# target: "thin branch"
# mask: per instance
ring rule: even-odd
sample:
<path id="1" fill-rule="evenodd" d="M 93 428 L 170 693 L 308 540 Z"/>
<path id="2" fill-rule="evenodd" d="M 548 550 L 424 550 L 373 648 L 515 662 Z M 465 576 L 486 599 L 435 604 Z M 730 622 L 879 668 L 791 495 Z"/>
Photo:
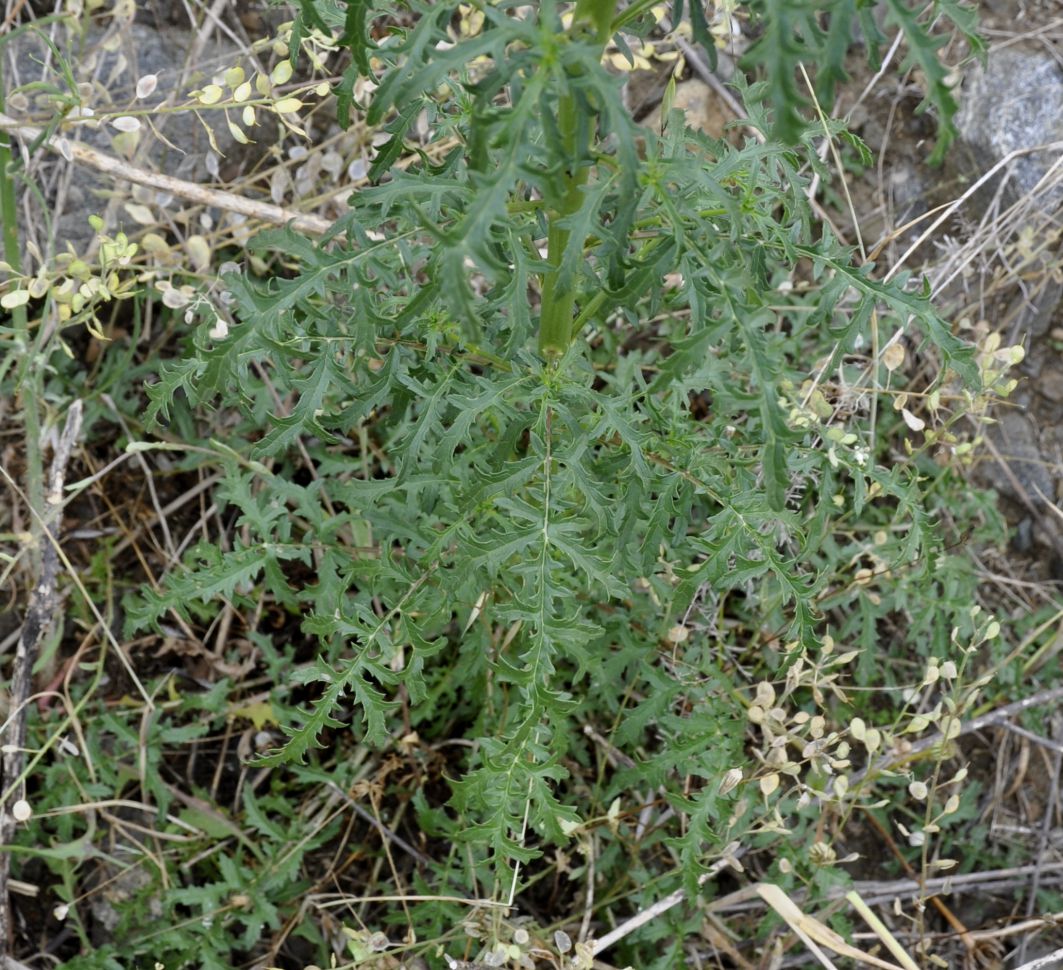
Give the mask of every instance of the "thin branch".
<path id="1" fill-rule="evenodd" d="M 679 889 L 629 919 L 601 938 L 593 942 L 593 955 L 597 956 L 617 942 L 687 899 L 685 890 Z M 698 880 L 699 886 L 718 875 L 724 868 L 732 864 L 737 852 L 733 855 L 728 855 L 714 863 Z"/>
<path id="2" fill-rule="evenodd" d="M 1003 722 L 1000 726 L 1010 732 L 1027 739 L 1040 746 L 1050 750 L 1059 754 L 1063 754 L 1063 743 L 1046 738 L 1024 728 L 1019 725 L 1007 722 Z"/>
<path id="3" fill-rule="evenodd" d="M 108 154 L 57 135 L 44 138 L 42 144 L 66 159 L 95 169 L 108 175 L 173 194 L 196 204 L 214 207 L 277 225 L 290 225 L 297 230 L 316 235 L 323 235 L 332 228 L 333 223 L 321 217 L 246 198 L 228 191 L 213 189 L 167 175 L 139 168 Z M 31 142 L 42 137 L 42 129 L 22 123 L 0 111 L 0 125 L 24 141 Z"/>
<path id="4" fill-rule="evenodd" d="M 1050 704 L 1063 698 L 1063 687 L 1056 687 L 1038 693 L 986 713 L 970 720 L 962 722 L 958 733 L 953 735 L 949 740 L 954 740 L 958 737 L 979 731 L 987 727 L 1000 724 L 1031 708 Z M 855 773 L 850 779 L 850 784 L 855 786 L 867 777 L 891 768 L 900 762 L 910 760 L 915 756 L 946 741 L 945 736 L 939 732 L 914 742 L 905 752 L 891 752 L 878 759 L 874 764 Z M 833 780 L 827 791 L 833 790 Z"/>
<path id="5" fill-rule="evenodd" d="M 856 881 L 850 886 L 833 887 L 822 896 L 825 902 L 843 899 L 850 890 L 857 892 L 867 905 L 887 904 L 898 898 L 918 898 L 930 895 L 957 896 L 976 893 L 983 896 L 996 893 L 1014 895 L 1017 889 L 1028 887 L 1032 877 L 1039 868 L 1042 874 L 1042 885 L 1058 886 L 1063 878 L 1063 863 L 1046 863 L 1039 866 L 1035 864 L 989 871 L 934 877 L 926 879 L 912 878 L 885 881 L 875 880 Z M 707 903 L 708 912 L 720 914 L 733 914 L 763 910 L 763 901 L 755 897 L 746 887 Z M 987 931 L 970 931 L 971 938 L 1000 935 L 999 930 Z M 802 903 L 808 898 L 807 891 L 801 890 L 793 893 L 795 902 Z"/>
<path id="6" fill-rule="evenodd" d="M 25 798 L 24 768 L 27 728 L 26 723 L 32 676 L 40 642 L 52 623 L 58 602 L 56 583 L 59 567 L 59 552 L 56 536 L 63 506 L 63 484 L 72 449 L 82 427 L 82 402 L 76 399 L 68 410 L 64 427 L 54 450 L 44 508 L 40 510 L 43 537 L 40 574 L 32 592 L 16 650 L 10 695 L 10 712 L 3 732 L 6 736 L 2 749 L 3 795 L 0 799 L 0 846 L 10 844 L 16 823 L 15 806 Z M 14 927 L 8 893 L 11 855 L 10 851 L 0 851 L 0 956 L 6 961 Z"/>
<path id="7" fill-rule="evenodd" d="M 1057 949 L 1051 953 L 1034 960 L 1019 967 L 1015 970 L 1043 970 L 1050 967 L 1058 966 L 1059 961 L 1063 959 L 1063 949 Z"/>
<path id="8" fill-rule="evenodd" d="M 373 815 L 367 811 L 354 799 L 346 792 L 333 782 L 330 781 L 326 783 L 328 787 L 341 796 L 354 813 L 374 828 L 382 837 L 395 845 L 423 866 L 431 865 L 431 860 L 405 840 L 383 824 Z"/>

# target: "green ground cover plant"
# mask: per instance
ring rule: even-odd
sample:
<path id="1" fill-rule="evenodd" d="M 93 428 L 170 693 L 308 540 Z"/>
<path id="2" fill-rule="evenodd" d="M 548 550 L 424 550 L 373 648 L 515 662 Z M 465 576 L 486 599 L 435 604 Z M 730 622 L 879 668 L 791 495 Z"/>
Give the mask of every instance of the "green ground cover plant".
<path id="1" fill-rule="evenodd" d="M 813 176 L 832 179 L 817 150 L 824 137 L 867 160 L 859 139 L 813 110 L 840 83 L 854 23 L 874 60 L 889 28 L 901 29 L 941 123 L 935 156 L 948 149 L 952 101 L 929 25 L 940 14 L 973 39 L 970 11 L 949 1 L 920 12 L 892 0 L 883 26 L 861 2 L 749 4 L 759 37 L 735 82 L 749 115 L 742 146 L 693 132 L 666 106 L 660 131 L 636 125 L 602 56 L 656 30 L 662 12 L 647 2 L 331 4 L 306 0 L 285 43 L 297 70 L 304 38 L 318 31 L 349 52 L 337 113 L 387 133 L 349 210 L 321 239 L 287 228 L 257 233 L 216 287 L 174 308 L 169 355 L 119 370 L 89 397 L 119 401 L 126 453 L 165 460 L 175 475 L 209 468 L 225 538 L 189 542 L 156 584 L 119 584 L 126 637 L 209 638 L 225 617 L 253 652 L 254 683 L 228 673 L 204 689 L 161 679 L 147 685 L 151 701 L 94 707 L 105 657 L 87 662 L 68 696 L 88 761 L 53 753 L 41 762 L 36 825 L 19 833 L 26 859 L 38 859 L 83 950 L 68 966 L 318 964 L 398 966 L 399 959 L 588 966 L 611 927 L 677 890 L 687 902 L 615 943 L 615 966 L 682 966 L 719 880 L 742 872 L 810 904 L 844 883 L 867 817 L 905 835 L 911 861 L 926 875 L 953 868 L 949 829 L 974 819 L 976 792 L 949 746 L 990 685 L 1017 675 L 996 621 L 979 609 L 964 542 L 998 541 L 1002 528 L 989 500 L 962 481 L 966 442 L 956 425 L 1009 393 L 1018 352 L 991 335 L 974 342 L 942 315 L 918 279 L 882 271 L 819 220 L 806 191 Z M 78 362 L 26 353 L 39 334 L 25 308 L 56 298 L 21 278 L 9 248 L 8 379 L 29 414 L 78 372 Z M 236 722 L 255 723 L 224 811 L 174 790 L 166 757 Z M 133 790 L 166 838 L 203 849 L 187 854 L 97 848 L 93 818 L 70 808 Z M 312 875 L 344 835 L 351 798 L 404 835 L 372 840 L 371 893 Z M 94 878 L 119 882 L 104 941 L 78 910 L 88 858 L 97 858 Z M 234 108 L 246 100 L 244 71 L 193 93 L 199 107 Z M 700 4 L 666 8 L 711 58 L 717 43 Z M 135 254 L 121 237 L 104 249 L 98 276 Z M 47 753 L 62 734 L 41 715 L 34 726 Z M 112 590 L 104 553 L 85 585 Z M 139 751 L 136 768 L 107 755 L 126 745 Z M 804 95 L 799 63 L 820 65 Z M 283 116 L 303 106 L 271 99 Z M 330 891 L 350 899 L 332 914 Z"/>

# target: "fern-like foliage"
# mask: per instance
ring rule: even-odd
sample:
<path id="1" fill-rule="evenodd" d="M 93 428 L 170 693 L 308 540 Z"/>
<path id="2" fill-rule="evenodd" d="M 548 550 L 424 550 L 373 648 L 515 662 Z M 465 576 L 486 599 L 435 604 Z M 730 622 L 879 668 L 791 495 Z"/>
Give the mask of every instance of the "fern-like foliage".
<path id="1" fill-rule="evenodd" d="M 769 106 L 772 137 L 791 144 L 801 138 L 808 99 L 799 73 L 802 65 L 814 79 L 817 99 L 829 110 L 838 84 L 846 81 L 845 61 L 857 27 L 873 67 L 877 67 L 886 38 L 873 14 L 874 4 L 866 0 L 833 0 L 827 4 L 814 0 L 750 0 L 748 7 L 758 28 L 757 39 L 744 58 L 745 66 L 760 70 L 765 81 L 758 93 Z M 956 134 L 952 119 L 958 107 L 948 82 L 949 70 L 939 59 L 939 51 L 949 38 L 936 23 L 942 19 L 963 34 L 971 53 L 980 54 L 985 48 L 975 29 L 977 14 L 974 7 L 951 0 L 940 0 L 912 8 L 906 0 L 888 0 L 888 25 L 899 28 L 909 51 L 904 66 L 920 68 L 927 84 L 922 109 L 933 109 L 940 127 L 930 160 L 933 165 L 942 161 Z"/>
<path id="2" fill-rule="evenodd" d="M 768 121 L 773 138 L 791 145 L 800 140 L 809 103 L 799 74 L 802 64 L 814 79 L 817 99 L 829 109 L 838 85 L 848 78 L 844 62 L 855 38 L 861 39 L 872 67 L 877 68 L 887 38 L 869 0 L 747 0 L 736 5 L 736 14 L 746 13 L 755 40 L 743 59 L 744 66 L 757 72 L 764 80 L 754 93 L 770 107 Z M 371 40 L 369 25 L 390 7 L 367 0 L 301 0 L 296 20 L 296 37 L 313 26 L 340 32 L 340 42 L 352 52 L 352 62 L 339 88 L 340 123 L 349 124 L 354 81 L 373 74 L 370 58 L 387 59 L 393 53 L 403 54 L 403 71 L 387 72 L 369 120 L 381 121 L 388 107 L 400 106 L 386 127 L 393 137 L 377 155 L 374 173 L 387 172 L 402 150 L 404 138 L 422 108 L 432 103 L 430 79 L 443 77 L 449 68 L 462 66 L 462 58 L 475 58 L 506 38 L 485 36 L 458 45 L 443 58 L 434 53 L 430 38 L 445 29 L 455 16 L 456 4 L 407 3 L 419 24 L 404 45 L 377 45 Z M 958 107 L 950 89 L 949 71 L 938 55 L 949 36 L 941 28 L 948 25 L 964 38 L 969 55 L 984 54 L 985 46 L 977 31 L 977 7 L 957 0 L 936 0 L 912 6 L 908 0 L 888 0 L 886 25 L 902 32 L 907 49 L 906 66 L 920 69 L 926 85 L 922 108 L 934 110 L 940 128 L 930 161 L 940 163 L 956 135 L 952 119 Z M 674 24 L 685 20 L 712 70 L 716 69 L 717 54 L 703 0 L 673 0 L 668 9 Z M 656 4 L 650 0 L 636 0 L 614 15 L 614 26 L 635 29 Z M 480 10 L 495 21 L 507 5 L 482 4 Z M 615 7 L 611 0 L 604 0 L 603 9 Z"/>
<path id="3" fill-rule="evenodd" d="M 326 241 L 313 242 L 288 230 L 262 233 L 253 245 L 276 275 L 228 278 L 235 316 L 224 339 L 196 344 L 186 361 L 165 367 L 150 393 L 154 421 L 199 403 L 237 408 L 245 418 L 228 443 L 246 462 L 221 461 L 225 484 L 218 494 L 241 539 L 228 550 L 193 548 L 160 590 L 129 601 L 130 624 L 138 628 L 240 598 L 265 598 L 301 619 L 318 657 L 277 689 L 277 706 L 287 705 L 288 741 L 261 763 L 301 762 L 348 732 L 379 746 L 405 723 L 430 738 L 461 729 L 472 744 L 450 806 L 475 860 L 496 865 L 502 894 L 546 841 L 563 839 L 586 815 L 568 768 L 594 756 L 581 724 L 609 730 L 633 765 L 608 782 L 614 792 L 632 781 L 661 790 L 691 822 L 676 839 L 688 878 L 750 819 L 730 816 L 734 794 L 720 793 L 720 775 L 742 758 L 742 717 L 720 673 L 729 649 L 765 641 L 797 644 L 813 656 L 828 628 L 861 620 L 838 598 L 840 553 L 862 528 L 893 529 L 898 562 L 917 564 L 938 549 L 915 465 L 884 459 L 860 406 L 816 409 L 802 384 L 813 372 L 845 373 L 856 383 L 869 321 L 928 340 L 946 369 L 976 380 L 970 352 L 907 281 L 882 282 L 810 219 L 803 162 L 815 155 L 805 137 L 789 67 L 827 41 L 814 4 L 764 0 L 760 57 L 778 63 L 769 97 L 776 126 L 797 148 L 775 141 L 738 148 L 686 131 L 674 116 L 661 139 L 634 125 L 589 33 L 563 29 L 561 4 L 478 4 L 484 27 L 466 39 L 453 34 L 457 3 L 410 3 L 413 24 L 370 44 L 372 4 L 304 4 L 304 15 L 342 30 L 361 72 L 372 62 L 381 75 L 367 116 L 390 133 L 372 168 L 373 179 Z M 551 274 L 574 292 L 573 342 L 559 358 L 535 351 L 542 281 Z M 415 118 L 426 118 L 433 142 L 412 166 L 394 168 Z M 679 664 L 675 648 L 696 617 L 713 617 L 714 634 Z M 543 252 L 547 238 L 565 239 L 554 263 Z M 923 36 L 917 20 L 904 16 L 908 37 Z M 839 23 L 863 7 L 840 4 Z"/>

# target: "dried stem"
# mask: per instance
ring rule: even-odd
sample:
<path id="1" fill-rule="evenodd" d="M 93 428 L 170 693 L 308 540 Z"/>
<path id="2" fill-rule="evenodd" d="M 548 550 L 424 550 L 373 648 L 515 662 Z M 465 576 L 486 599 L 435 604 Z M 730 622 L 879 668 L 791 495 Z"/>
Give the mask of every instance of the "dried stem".
<path id="1" fill-rule="evenodd" d="M 63 505 L 63 486 L 72 448 L 80 432 L 82 420 L 82 403 L 76 400 L 68 410 L 65 425 L 56 445 L 50 472 L 42 525 L 41 570 L 32 593 L 16 650 L 10 695 L 10 711 L 5 727 L 2 752 L 3 794 L 0 798 L 0 845 L 9 845 L 16 821 L 11 807 L 24 798 L 23 770 L 25 761 L 27 707 L 30 694 L 32 669 L 36 660 L 39 644 L 52 622 L 57 606 L 56 582 L 59 566 L 57 533 Z M 8 892 L 11 853 L 0 850 L 0 957 L 6 959 L 13 928 Z"/>
<path id="2" fill-rule="evenodd" d="M 71 161 L 88 166 L 106 174 L 175 195 L 197 204 L 214 207 L 277 225 L 291 225 L 294 229 L 314 235 L 323 235 L 331 229 L 332 222 L 319 216 L 299 212 L 244 197 L 231 192 L 208 188 L 195 183 L 136 167 L 115 157 L 82 144 L 71 142 L 60 136 L 53 136 L 43 140 L 42 144 Z M 22 123 L 0 111 L 0 130 L 5 129 L 26 141 L 33 141 L 41 137 L 42 129 Z"/>

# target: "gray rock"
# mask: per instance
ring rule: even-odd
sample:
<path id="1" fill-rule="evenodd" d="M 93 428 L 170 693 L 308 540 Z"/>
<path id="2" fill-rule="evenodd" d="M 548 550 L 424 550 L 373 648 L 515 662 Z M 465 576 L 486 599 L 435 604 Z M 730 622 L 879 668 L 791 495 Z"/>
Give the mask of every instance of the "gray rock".
<path id="1" fill-rule="evenodd" d="M 642 120 L 659 104 L 667 86 L 669 78 L 674 70 L 674 65 L 656 61 L 649 70 L 635 70 L 626 75 L 624 91 L 625 102 L 635 120 Z"/>
<path id="2" fill-rule="evenodd" d="M 1004 507 L 1019 530 L 1016 537 L 1018 549 L 1030 555 L 1047 556 L 1056 561 L 1063 561 L 1063 530 L 1052 503 L 1058 502 L 1057 483 L 1060 465 L 1052 456 L 1055 449 L 1052 442 L 1046 440 L 1035 419 L 1026 413 L 1006 409 L 999 414 L 999 424 L 991 427 L 988 434 L 997 455 L 988 455 L 977 476 L 981 483 L 993 488 L 1011 504 Z"/>
<path id="3" fill-rule="evenodd" d="M 1014 152 L 1063 141 L 1063 67 L 1049 51 L 1011 46 L 990 54 L 985 65 L 971 68 L 960 93 L 961 109 L 955 118 L 961 141 L 950 157 L 950 166 L 967 182 L 974 181 Z M 1063 291 L 1055 271 L 1056 249 L 1051 245 L 1031 263 L 1022 268 L 1025 284 L 1005 308 L 1000 308 L 999 320 L 1010 344 L 1028 337 L 1032 340 L 1023 372 L 1036 377 L 1047 355 L 1037 342 L 1051 328 Z M 975 219 L 1001 190 L 1000 211 L 1030 194 L 1063 153 L 1057 149 L 1033 151 L 1013 158 L 966 209 Z M 1032 231 L 1034 238 L 1025 242 L 1031 246 L 1056 228 L 1054 213 L 1063 205 L 1063 179 L 1055 179 L 1055 185 L 1038 190 L 1035 198 L 1026 198 L 1030 211 L 1013 230 Z"/>
<path id="4" fill-rule="evenodd" d="M 84 38 L 59 36 L 60 47 L 81 89 L 83 102 L 97 114 L 160 108 L 179 83 L 194 38 L 188 31 L 134 22 L 117 33 L 92 27 Z M 130 198 L 128 185 L 116 184 L 114 178 L 52 156 L 37 163 L 49 207 L 50 229 L 56 250 L 62 250 L 68 242 L 82 253 L 96 234 L 87 221 L 90 215 L 107 216 L 106 232 L 142 230 L 121 203 Z M 196 182 L 208 182 L 217 176 L 217 163 L 204 122 L 209 125 L 220 154 L 227 155 L 237 146 L 228 129 L 222 111 L 202 111 L 198 119 L 191 111 L 160 111 L 141 117 L 140 142 L 133 156 L 124 158 L 134 166 Z M 185 104 L 188 90 L 209 83 L 211 75 L 243 60 L 234 45 L 211 40 L 177 92 L 176 105 Z M 26 71 L 18 80 L 23 84 L 41 79 L 54 83 L 54 69 L 37 67 L 48 63 L 47 52 L 31 33 L 19 38 L 18 56 Z M 113 140 L 120 133 L 107 123 L 96 127 L 82 123 L 64 131 L 65 136 L 111 155 L 119 155 Z M 135 97 L 136 80 L 152 73 L 159 79 L 154 93 L 140 100 Z M 158 213 L 173 205 L 172 201 L 149 192 L 138 198 Z M 46 241 L 37 236 L 37 244 L 47 249 Z"/>
<path id="5" fill-rule="evenodd" d="M 1063 140 L 1063 68 L 1048 50 L 1025 50 L 1018 47 L 1009 47 L 991 54 L 985 66 L 974 66 L 966 77 L 960 94 L 961 108 L 955 120 L 962 141 L 951 161 L 970 178 L 977 177 L 1014 151 Z M 1030 192 L 1059 156 L 1059 149 L 1028 154 L 1015 159 L 1008 168 L 1006 193 L 1013 199 Z M 1042 200 L 1046 208 L 1053 208 L 1063 201 L 1063 186 L 1059 186 Z"/>
<path id="6" fill-rule="evenodd" d="M 703 80 L 692 78 L 677 85 L 672 107 L 683 112 L 687 126 L 705 133 L 714 138 L 724 138 L 726 124 L 734 120 L 734 116 L 716 93 Z M 661 125 L 661 104 L 657 103 L 641 123 L 647 127 L 659 132 Z"/>
<path id="7" fill-rule="evenodd" d="M 1054 477 L 1043 454 L 1039 431 L 1035 420 L 1021 411 L 1004 409 L 998 416 L 998 424 L 991 427 L 989 435 L 1003 463 L 989 459 L 982 469 L 984 479 L 1002 495 L 1028 508 L 1040 508 L 1046 499 L 1051 500 L 1055 493 Z"/>

